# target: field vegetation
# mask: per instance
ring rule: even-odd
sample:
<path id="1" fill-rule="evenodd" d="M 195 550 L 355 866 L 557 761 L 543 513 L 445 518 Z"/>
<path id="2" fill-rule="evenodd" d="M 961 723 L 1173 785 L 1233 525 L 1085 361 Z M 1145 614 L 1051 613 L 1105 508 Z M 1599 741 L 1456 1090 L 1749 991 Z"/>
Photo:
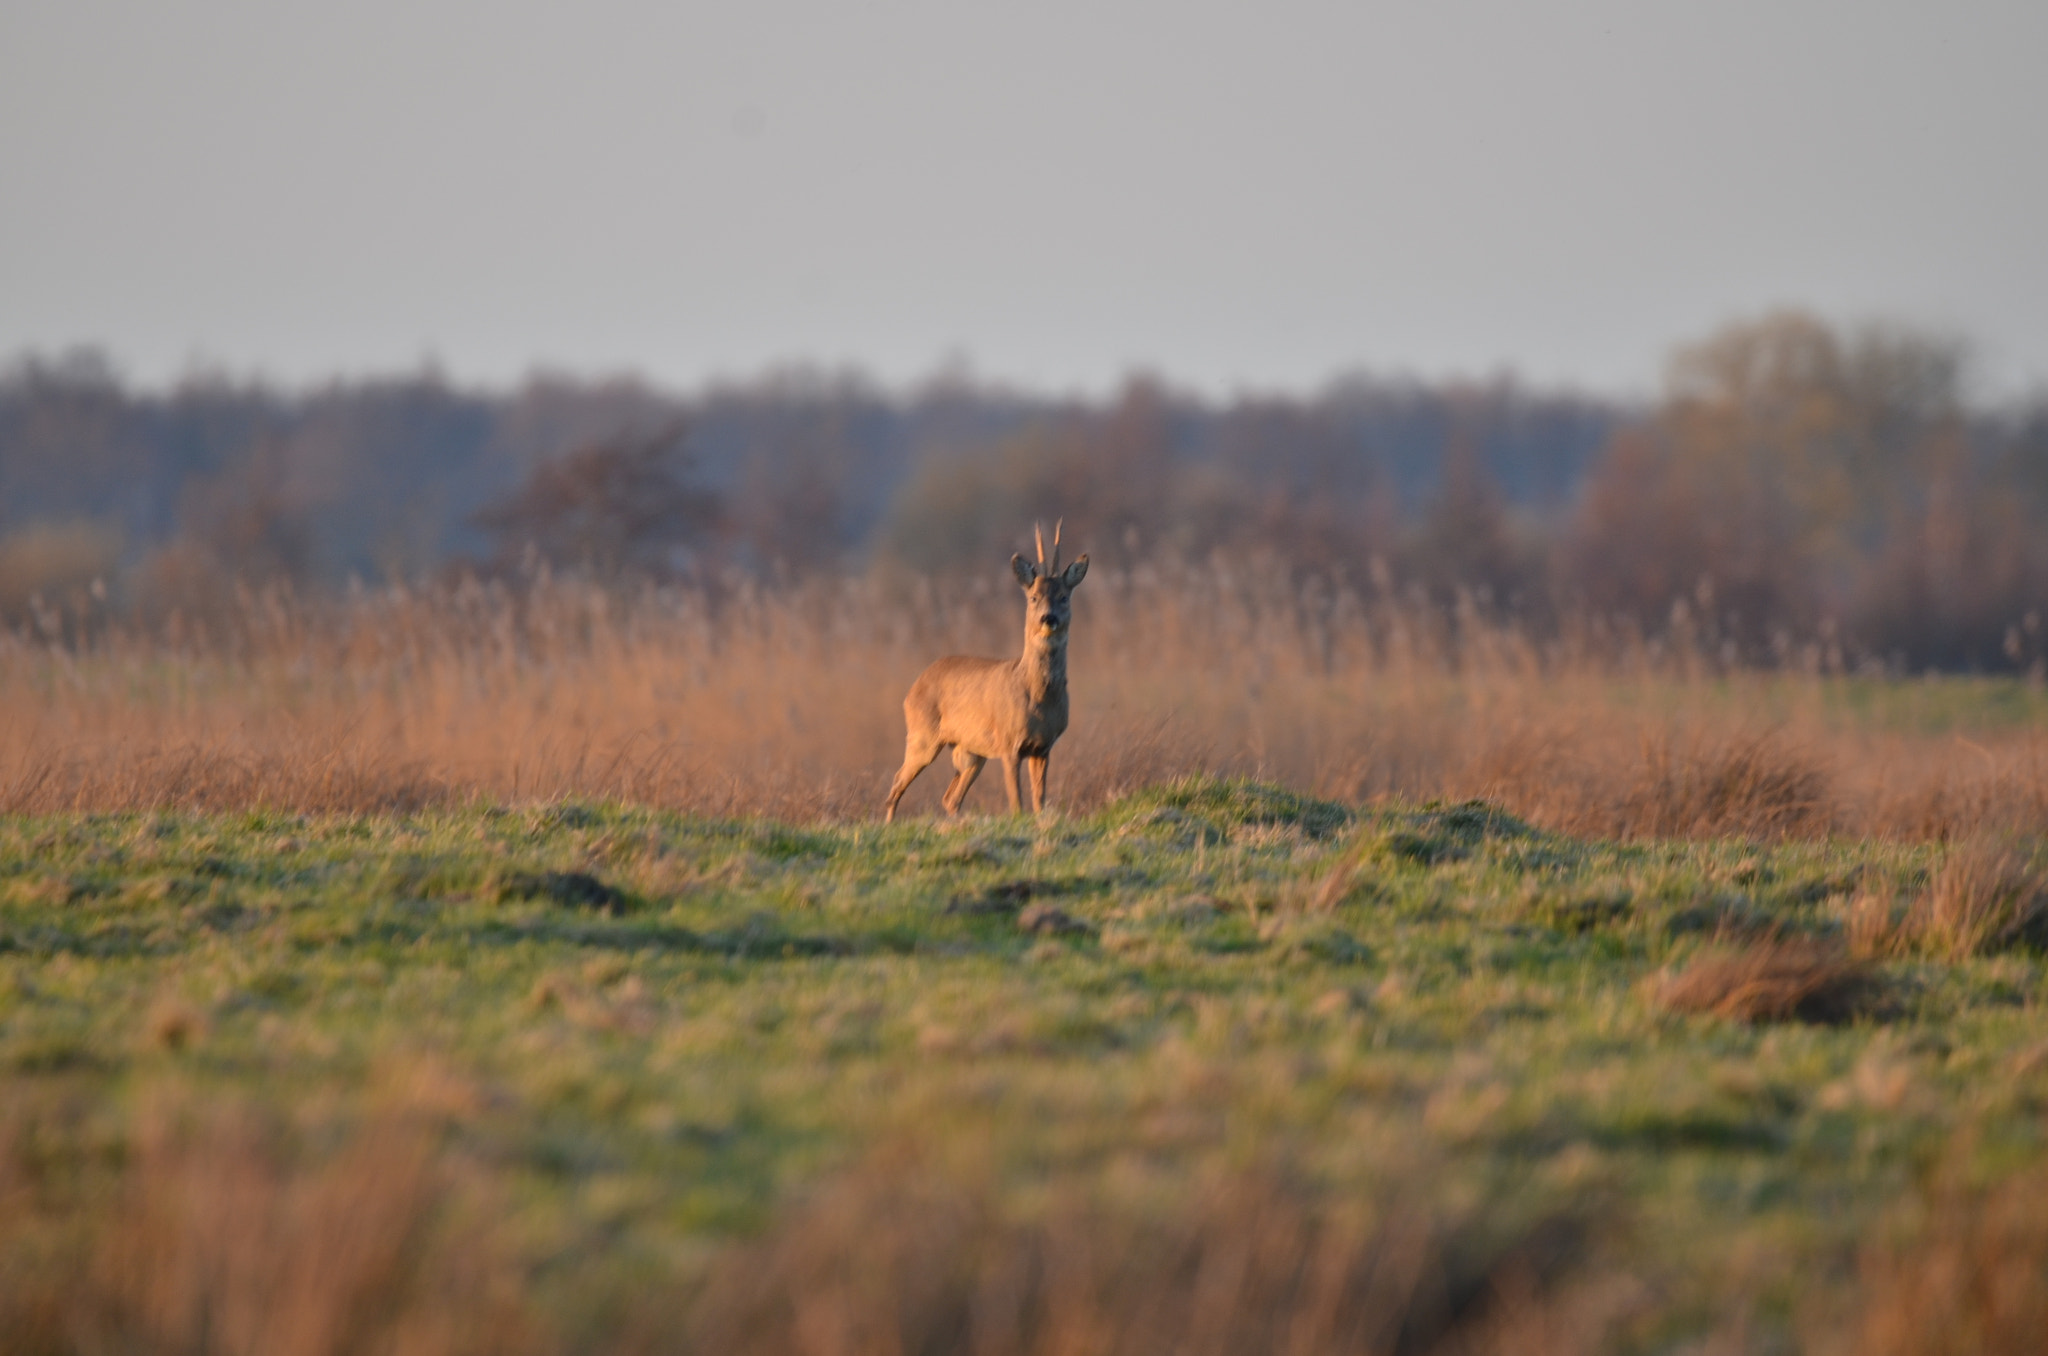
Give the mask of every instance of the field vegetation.
<path id="1" fill-rule="evenodd" d="M 986 786 L 956 823 L 922 810 L 886 832 L 873 819 L 900 738 L 895 699 L 929 653 L 1011 647 L 1011 588 L 841 581 L 754 591 L 621 590 L 547 577 L 319 599 L 252 593 L 159 631 L 84 613 L 59 637 L 17 630 L 0 651 L 0 1221 L 0 1324 L 25 1352 L 1317 1352 L 2026 1351 L 2048 1303 L 2047 1205 L 2043 693 L 2023 678 L 1903 680 L 1841 672 L 1820 644 L 1783 672 L 1725 666 L 1718 643 L 1591 626 L 1545 643 L 1471 609 L 1300 585 L 1282 569 L 1221 564 L 1093 575 L 1077 599 L 1075 728 L 1052 760 L 1057 815 L 1010 819 Z"/>
<path id="2" fill-rule="evenodd" d="M 0 826 L 0 1324 L 15 1351 L 1419 1352 L 1766 1351 L 2028 1351 L 2048 1301 L 2042 1126 L 2048 1098 L 2043 862 L 2023 840 L 1914 841 L 1773 835 L 1611 842 L 1551 832 L 1486 802 L 1352 805 L 1243 781 L 1184 779 L 1117 797 L 1090 813 L 877 825 L 694 815 L 578 799 L 395 811 L 169 810 L 12 816 Z"/>
<path id="3" fill-rule="evenodd" d="M 1647 411 L 1522 392 L 1349 384 L 1309 400 L 1204 405 L 1140 380 L 1100 408 L 939 386 L 906 399 L 802 382 L 674 400 L 630 384 L 465 396 L 430 380 L 286 395 L 205 383 L 141 398 L 83 360 L 0 379 L 0 1348 L 29 1355 L 453 1356 L 457 1353 L 977 1356 L 2035 1353 L 2048 1315 L 2048 714 L 2042 417 L 1965 410 L 1952 346 L 1779 315 L 1681 352 L 1667 399 Z M 1095 564 L 1075 601 L 1072 728 L 1051 757 L 1052 814 L 1009 818 L 989 778 L 949 821 L 932 772 L 882 828 L 905 688 L 938 654 L 1016 652 L 1022 607 L 1002 562 L 1034 514 L 1059 515 Z"/>
<path id="4" fill-rule="evenodd" d="M 286 588 L 243 592 L 151 627 L 86 607 L 54 624 L 0 635 L 0 811 L 276 808 L 360 812 L 581 797 L 708 814 L 857 819 L 875 812 L 901 750 L 900 697 L 923 664 L 946 651 L 1009 654 L 1021 648 L 1021 602 L 999 561 L 980 576 L 946 583 L 884 574 L 768 587 L 605 586 L 549 576 L 299 598 Z M 1221 561 L 1093 571 L 1079 596 L 1073 651 L 1076 720 L 1052 764 L 1054 795 L 1070 811 L 1093 811 L 1127 790 L 1198 772 L 1266 780 L 1349 803 L 1382 797 L 1486 799 L 1549 829 L 1600 838 L 1865 835 L 1922 840 L 2038 826 L 2048 815 L 2048 693 L 2022 676 L 1895 680 L 1880 669 L 1851 671 L 1823 639 L 1795 647 L 1782 668 L 1742 664 L 1713 627 L 1685 621 L 1653 636 L 1595 616 L 1544 639 L 1467 601 L 1444 609 L 1418 593 L 1300 581 L 1279 562 Z M 931 807 L 944 780 L 928 774 L 905 805 Z"/>

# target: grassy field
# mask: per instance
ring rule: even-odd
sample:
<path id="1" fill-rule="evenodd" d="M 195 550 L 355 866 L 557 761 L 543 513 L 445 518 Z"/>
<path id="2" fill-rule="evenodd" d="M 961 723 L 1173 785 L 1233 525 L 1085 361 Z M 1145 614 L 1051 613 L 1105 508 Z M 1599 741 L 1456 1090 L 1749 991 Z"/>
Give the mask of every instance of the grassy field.
<path id="1" fill-rule="evenodd" d="M 1315 1352 L 2031 1352 L 2048 1319 L 2048 1047 L 2038 840 L 1735 836 L 1602 842 L 1538 828 L 1490 804 L 1335 803 L 1252 782 L 1188 779 L 1110 797 L 1089 814 L 897 824 L 719 819 L 596 801 L 363 813 L 138 811 L 0 819 L 0 1327 L 12 1352 Z"/>
<path id="2" fill-rule="evenodd" d="M 1052 817 L 930 819 L 943 776 L 927 773 L 891 830 L 872 822 L 901 747 L 900 694 L 934 654 L 1015 647 L 1014 586 L 858 579 L 628 591 L 551 578 L 215 600 L 148 625 L 80 601 L 0 638 L 0 1351 L 418 1356 L 510 1352 L 1045 1356 L 1172 1353 L 2034 1353 L 2048 1324 L 2048 1024 L 2040 1012 L 2048 917 L 2048 691 L 2023 678 L 1913 678 L 1852 664 L 1823 636 L 1756 666 L 1683 617 L 1657 638 L 1586 619 L 1533 635 L 1479 606 L 1297 582 L 1275 567 L 1223 562 L 1092 573 L 1076 600 L 1073 727 L 1052 759 Z M 969 810 L 1001 803 L 985 777 Z"/>

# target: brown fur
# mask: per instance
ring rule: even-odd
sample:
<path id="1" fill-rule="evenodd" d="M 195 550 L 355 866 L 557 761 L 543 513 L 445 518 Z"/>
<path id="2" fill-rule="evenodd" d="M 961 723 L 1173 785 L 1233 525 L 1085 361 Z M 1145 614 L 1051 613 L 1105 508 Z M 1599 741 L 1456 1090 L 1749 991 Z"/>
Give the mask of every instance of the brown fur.
<path id="1" fill-rule="evenodd" d="M 942 801 L 948 814 L 955 814 L 988 759 L 999 761 L 1011 813 L 1022 809 L 1018 777 L 1020 769 L 1028 776 L 1030 807 L 1036 813 L 1045 807 L 1048 755 L 1070 721 L 1066 658 L 1071 616 L 1071 593 L 1085 575 L 1089 557 L 1082 555 L 1063 571 L 1059 568 L 1057 529 L 1051 562 L 1046 560 L 1041 536 L 1037 564 L 1013 555 L 1011 567 L 1026 596 L 1024 651 L 1015 661 L 952 654 L 934 662 L 914 682 L 903 704 L 907 731 L 904 761 L 891 786 L 885 809 L 885 822 L 892 822 L 898 803 L 918 774 L 950 746 L 955 773 Z"/>

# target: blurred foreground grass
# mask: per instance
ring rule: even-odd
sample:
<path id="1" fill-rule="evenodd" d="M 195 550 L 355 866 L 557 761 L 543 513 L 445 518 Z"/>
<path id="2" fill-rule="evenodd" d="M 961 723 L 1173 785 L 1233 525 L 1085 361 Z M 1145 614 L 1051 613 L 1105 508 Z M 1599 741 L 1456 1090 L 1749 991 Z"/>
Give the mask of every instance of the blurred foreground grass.
<path id="1" fill-rule="evenodd" d="M 2048 1291 L 2048 1243 L 1978 1229 L 1983 1204 L 2041 1176 L 2048 1081 L 2036 844 L 2006 840 L 1995 871 L 1949 869 L 1982 844 L 1587 842 L 1537 830 L 1486 804 L 1350 807 L 1251 783 L 1191 780 L 1136 793 L 1089 817 L 864 827 L 705 820 L 602 803 L 370 816 L 124 814 L 0 820 L 0 1317 L 29 1351 L 1124 1351 L 1209 1350 L 1543 1351 L 1939 1350 L 1913 1336 L 1929 1322 L 1981 1351 L 2032 1323 Z M 1969 1322 L 1921 1308 L 1887 1318 L 1918 1248 L 1948 1229 L 1966 1306 L 1970 1266 L 2016 1264 L 2033 1289 L 1991 1288 Z M 2001 912 L 1973 931 L 1916 924 L 1926 902 Z"/>

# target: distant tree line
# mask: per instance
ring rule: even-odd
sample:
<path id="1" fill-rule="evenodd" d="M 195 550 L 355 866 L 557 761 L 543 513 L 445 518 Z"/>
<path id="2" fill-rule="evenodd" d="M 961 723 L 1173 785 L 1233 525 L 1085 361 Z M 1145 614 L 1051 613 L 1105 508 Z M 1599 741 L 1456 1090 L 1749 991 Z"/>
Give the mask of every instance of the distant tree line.
<path id="1" fill-rule="evenodd" d="M 1817 635 L 1869 662 L 1966 670 L 2039 666 L 2048 582 L 2048 404 L 1990 413 L 1965 406 L 1958 346 L 1901 330 L 1847 330 L 1791 312 L 1732 327 L 1676 354 L 1664 398 L 1645 407 L 1527 388 L 1510 379 L 1452 385 L 1351 377 L 1310 396 L 1204 400 L 1140 376 L 1105 401 L 1043 398 L 952 379 L 893 394 L 853 376 L 795 373 L 680 397 L 639 382 L 538 377 L 505 394 L 459 389 L 432 372 L 298 391 L 196 377 L 162 393 L 133 390 L 92 350 L 21 360 L 0 376 L 0 622 L 76 598 L 150 614 L 187 606 L 239 584 L 308 590 L 462 572 L 583 571 L 604 578 L 721 580 L 876 568 L 912 572 L 995 571 L 1036 519 L 1066 518 L 1068 538 L 1111 567 L 1162 558 L 1253 557 L 1327 579 L 1511 615 L 1540 632 L 1592 615 L 1653 635 L 1674 625 L 1709 628 L 1746 659 L 1772 663 Z"/>

